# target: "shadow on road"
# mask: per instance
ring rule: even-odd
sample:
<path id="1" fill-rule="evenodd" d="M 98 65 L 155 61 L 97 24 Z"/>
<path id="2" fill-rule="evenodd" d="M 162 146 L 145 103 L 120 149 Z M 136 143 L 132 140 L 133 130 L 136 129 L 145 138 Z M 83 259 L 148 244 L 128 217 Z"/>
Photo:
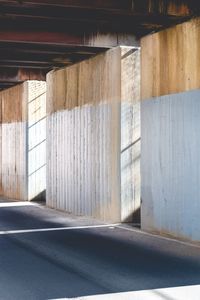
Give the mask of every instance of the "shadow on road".
<path id="1" fill-rule="evenodd" d="M 50 232 L 17 233 L 0 235 L 0 299 L 48 299 L 122 292 L 200 284 L 200 257 L 189 256 L 190 248 L 185 250 L 186 255 L 182 256 L 180 247 L 180 255 L 160 250 L 148 241 L 145 236 L 138 238 L 139 234 L 132 232 L 126 232 L 126 237 L 123 230 L 118 228 L 94 228 L 71 230 L 52 230 L 56 226 L 71 226 L 72 222 L 69 217 L 64 223 L 65 218 L 57 212 L 43 208 L 23 207 L 0 208 L 0 231 L 36 228 L 52 228 Z"/>

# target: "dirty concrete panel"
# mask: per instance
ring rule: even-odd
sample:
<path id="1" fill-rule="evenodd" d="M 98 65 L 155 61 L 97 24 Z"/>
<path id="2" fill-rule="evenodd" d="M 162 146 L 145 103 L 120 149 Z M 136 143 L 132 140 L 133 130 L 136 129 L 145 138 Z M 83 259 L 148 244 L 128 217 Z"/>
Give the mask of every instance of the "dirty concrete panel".
<path id="1" fill-rule="evenodd" d="M 24 83 L 0 92 L 0 108 L 1 112 L 0 137 L 0 167 L 1 173 L 0 177 L 1 181 L 0 185 L 1 187 L 1 196 L 18 200 L 31 200 L 43 190 L 45 189 L 45 171 L 46 159 L 45 155 L 46 147 L 45 143 L 46 135 L 46 100 L 46 83 L 38 81 L 28 81 Z"/>
<path id="2" fill-rule="evenodd" d="M 46 184 L 46 82 L 40 81 L 28 81 L 28 93 L 27 104 L 28 114 L 27 135 L 28 143 L 27 148 L 28 172 L 27 177 L 28 175 L 28 200 L 39 199 L 43 200 L 45 196 Z"/>
<path id="3" fill-rule="evenodd" d="M 91 216 L 105 220 L 120 221 L 120 158 L 120 130 L 118 130 L 120 115 L 120 94 L 121 90 L 120 81 L 120 74 L 121 66 L 120 62 L 121 50 L 118 48 L 107 53 L 68 68 L 47 74 L 47 82 L 48 96 L 50 100 L 48 104 L 47 131 L 47 205 L 68 211 L 78 215 L 84 215 Z M 63 79 L 58 81 L 58 77 L 62 74 Z M 57 87 L 61 83 L 61 90 Z M 49 95 L 52 90 L 53 96 Z"/>
<path id="4" fill-rule="evenodd" d="M 92 216 L 101 219 L 116 222 L 126 219 L 130 212 L 136 206 L 121 200 L 121 156 L 121 148 L 130 141 L 125 138 L 121 147 L 121 138 L 130 129 L 131 142 L 137 136 L 132 133 L 132 128 L 124 128 L 132 126 L 135 121 L 131 122 L 134 112 L 139 115 L 139 92 L 134 85 L 126 83 L 132 79 L 132 70 L 137 66 L 140 60 L 139 54 L 132 52 L 130 56 L 126 55 L 130 48 L 126 51 L 119 47 L 108 51 L 93 58 L 59 71 L 50 72 L 47 77 L 47 195 L 47 205 L 80 215 Z M 134 179 L 130 165 L 128 174 L 123 173 L 123 179 L 129 185 L 127 189 L 133 191 Z M 130 120 L 121 127 L 121 118 L 127 108 Z M 134 202 L 134 192 L 130 193 L 128 201 Z M 125 204 L 126 207 L 121 215 L 122 208 Z M 62 73 L 63 79 L 57 80 Z M 124 62 L 121 61 L 124 54 L 125 56 Z M 137 93 L 137 99 L 133 99 Z M 122 85 L 122 77 L 124 82 Z"/>
<path id="5" fill-rule="evenodd" d="M 16 199 L 23 200 L 27 200 L 26 173 L 26 107 L 27 85 L 26 83 L 1 92 L 1 104 L 0 104 L 2 112 L 1 129 L 1 183 L 2 187 L 1 194 L 6 197 Z"/>
<path id="6" fill-rule="evenodd" d="M 141 86 L 142 84 L 141 95 L 142 99 L 148 99 L 152 97 L 158 97 L 164 95 L 182 92 L 200 88 L 200 83 L 199 79 L 200 75 L 200 18 L 196 18 L 184 23 L 151 35 L 142 38 L 141 43 Z"/>
<path id="7" fill-rule="evenodd" d="M 140 209 L 140 50 L 135 51 L 135 49 L 126 47 L 122 47 L 121 58 L 121 221 L 139 222 L 137 217 Z"/>
<path id="8" fill-rule="evenodd" d="M 192 91 L 149 99 L 142 102 L 141 107 L 141 134 L 142 138 L 141 147 L 141 167 L 142 185 L 141 189 L 142 205 L 142 229 L 149 231 L 156 231 L 162 233 L 166 233 L 178 237 L 185 238 L 196 241 L 200 241 L 200 192 L 199 188 L 200 182 L 200 136 L 200 90 L 194 90 Z"/>

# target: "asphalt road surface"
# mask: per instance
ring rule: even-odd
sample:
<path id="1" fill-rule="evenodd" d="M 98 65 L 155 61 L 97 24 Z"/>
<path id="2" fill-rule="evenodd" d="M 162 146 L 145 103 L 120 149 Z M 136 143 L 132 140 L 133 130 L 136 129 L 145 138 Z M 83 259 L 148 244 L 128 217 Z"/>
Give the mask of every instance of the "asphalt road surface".
<path id="1" fill-rule="evenodd" d="M 113 299 L 128 299 L 125 297 L 136 290 L 139 296 L 144 290 L 158 290 L 159 299 L 172 300 L 177 298 L 160 293 L 158 289 L 177 287 L 194 286 L 200 285 L 200 248 L 168 239 L 164 239 L 143 233 L 129 226 L 110 225 L 90 219 L 74 217 L 70 215 L 38 205 L 19 202 L 8 202 L 1 200 L 0 205 L 0 299 L 4 300 L 61 299 L 79 297 L 83 299 L 110 299 L 111 294 Z M 189 293 L 181 299 L 195 299 Z M 138 297 L 134 298 L 132 294 L 131 299 L 143 299 Z M 196 289 L 195 296 L 198 293 Z"/>

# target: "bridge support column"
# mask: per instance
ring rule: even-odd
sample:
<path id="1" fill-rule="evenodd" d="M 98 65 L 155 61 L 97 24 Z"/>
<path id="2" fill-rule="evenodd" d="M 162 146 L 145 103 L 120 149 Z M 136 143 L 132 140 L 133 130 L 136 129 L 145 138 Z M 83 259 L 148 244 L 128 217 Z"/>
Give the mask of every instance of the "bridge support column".
<path id="1" fill-rule="evenodd" d="M 0 196 L 20 200 L 31 200 L 45 192 L 45 177 L 46 159 L 45 155 L 46 147 L 46 83 L 38 81 L 28 81 L 24 83 L 0 92 L 0 107 L 1 113 L 0 136 Z"/>
<path id="2" fill-rule="evenodd" d="M 140 55 L 138 50 L 128 47 L 117 47 L 95 57 L 61 70 L 50 72 L 47 77 L 47 205 L 79 215 L 92 216 L 103 220 L 116 222 L 132 220 L 134 212 L 138 210 L 140 205 L 140 172 L 139 168 L 140 144 Z"/>
<path id="3" fill-rule="evenodd" d="M 199 18 L 156 34 L 143 38 L 141 45 L 142 51 L 142 94 L 141 117 L 142 128 L 141 135 L 142 139 L 141 148 L 141 164 L 142 186 L 141 194 L 142 200 L 142 228 L 146 230 L 169 234 L 181 238 L 185 238 L 196 241 L 200 241 L 200 159 L 200 79 L 200 63 L 199 39 L 200 33 Z"/>

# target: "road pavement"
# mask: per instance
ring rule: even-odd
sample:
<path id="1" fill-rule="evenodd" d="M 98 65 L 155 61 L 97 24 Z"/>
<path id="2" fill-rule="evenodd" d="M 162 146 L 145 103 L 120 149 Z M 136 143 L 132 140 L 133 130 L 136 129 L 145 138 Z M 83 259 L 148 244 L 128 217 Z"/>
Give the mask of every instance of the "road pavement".
<path id="1" fill-rule="evenodd" d="M 129 299 L 156 299 L 175 300 L 176 294 L 171 288 L 181 290 L 183 295 L 181 300 L 200 299 L 200 291 L 196 289 L 200 283 L 200 247 L 178 242 L 167 238 L 161 238 L 144 233 L 139 230 L 127 225 L 109 224 L 81 217 L 77 217 L 36 204 L 1 200 L 0 205 L 0 300 L 23 300 L 66 299 L 78 297 L 80 299 Z M 183 287 L 192 286 L 195 294 L 198 298 L 194 298 L 191 293 L 183 292 Z M 140 298 L 152 290 L 157 292 L 153 293 L 153 298 Z M 162 293 L 162 289 L 170 291 L 169 295 Z"/>

